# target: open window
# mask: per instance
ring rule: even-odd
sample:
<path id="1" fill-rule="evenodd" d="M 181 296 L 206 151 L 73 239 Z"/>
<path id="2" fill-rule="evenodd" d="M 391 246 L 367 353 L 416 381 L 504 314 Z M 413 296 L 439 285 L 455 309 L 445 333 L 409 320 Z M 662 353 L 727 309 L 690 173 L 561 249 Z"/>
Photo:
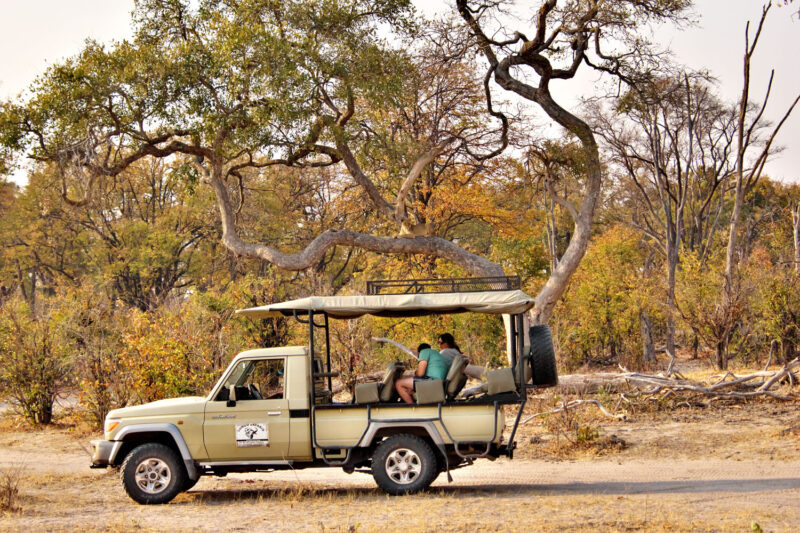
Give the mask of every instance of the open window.
<path id="1" fill-rule="evenodd" d="M 230 396 L 230 388 L 234 388 L 237 401 L 259 400 L 266 399 L 284 399 L 284 381 L 285 359 L 281 358 L 271 358 L 269 359 L 257 359 L 241 361 L 231 372 L 217 395 L 214 401 L 227 401 Z"/>

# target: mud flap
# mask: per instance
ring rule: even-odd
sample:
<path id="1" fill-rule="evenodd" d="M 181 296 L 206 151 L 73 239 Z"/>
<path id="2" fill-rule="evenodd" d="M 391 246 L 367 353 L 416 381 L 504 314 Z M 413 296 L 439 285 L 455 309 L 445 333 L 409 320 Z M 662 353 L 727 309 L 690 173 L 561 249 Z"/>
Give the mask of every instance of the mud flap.
<path id="1" fill-rule="evenodd" d="M 450 473 L 449 466 L 449 460 L 445 448 L 443 444 L 435 444 L 441 453 L 444 459 L 447 479 L 449 483 L 453 483 L 453 479 Z"/>

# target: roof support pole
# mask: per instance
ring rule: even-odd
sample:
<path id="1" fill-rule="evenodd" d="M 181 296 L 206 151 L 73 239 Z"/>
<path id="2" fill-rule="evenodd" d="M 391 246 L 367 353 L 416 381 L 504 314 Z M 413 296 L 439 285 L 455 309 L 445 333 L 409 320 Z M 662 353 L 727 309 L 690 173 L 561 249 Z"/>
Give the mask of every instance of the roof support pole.
<path id="1" fill-rule="evenodd" d="M 510 349 L 510 362 L 512 369 L 515 368 L 517 360 L 518 353 L 517 352 L 517 344 L 516 340 L 517 336 L 517 330 L 516 317 L 515 315 L 511 315 L 508 322 L 509 326 L 507 330 L 508 337 L 507 341 L 507 345 Z"/>
<path id="2" fill-rule="evenodd" d="M 517 332 L 516 339 L 517 353 L 520 364 L 517 365 L 519 389 L 520 394 L 526 395 L 525 370 L 525 365 L 529 362 L 524 358 L 524 323 L 522 314 L 517 314 L 513 316 Z"/>
<path id="3" fill-rule="evenodd" d="M 324 327 L 325 331 L 326 353 L 326 360 L 328 376 L 328 388 L 331 392 L 331 394 L 333 390 L 332 385 L 332 377 L 330 374 L 332 373 L 331 362 L 330 338 L 329 329 L 329 318 L 327 313 L 324 313 Z"/>

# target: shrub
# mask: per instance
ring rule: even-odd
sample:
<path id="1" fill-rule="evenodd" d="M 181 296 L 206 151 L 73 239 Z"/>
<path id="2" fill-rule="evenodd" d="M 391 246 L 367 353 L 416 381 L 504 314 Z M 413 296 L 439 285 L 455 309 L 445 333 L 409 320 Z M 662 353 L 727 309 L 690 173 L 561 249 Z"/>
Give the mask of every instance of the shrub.
<path id="1" fill-rule="evenodd" d="M 0 311 L 0 352 L 4 353 L 0 361 L 0 389 L 5 396 L 11 399 L 16 409 L 25 419 L 34 424 L 51 424 L 53 416 L 53 405 L 57 396 L 69 383 L 70 369 L 67 346 L 61 330 L 61 318 L 52 310 L 38 314 L 33 313 L 25 303 L 15 300 L 6 304 Z"/>
<path id="2" fill-rule="evenodd" d="M 101 427 L 108 412 L 113 409 L 124 406 L 130 398 L 130 381 L 124 373 L 119 357 L 121 346 L 121 334 L 127 314 L 125 309 L 115 308 L 114 303 L 100 291 L 79 290 L 67 296 L 71 313 L 65 327 L 74 347 L 73 365 L 77 378 L 80 402 L 83 408 L 83 415 L 94 427 Z"/>
<path id="3" fill-rule="evenodd" d="M 18 510 L 18 506 L 17 502 L 20 491 L 20 487 L 23 471 L 21 466 L 17 466 L 0 470 L 0 511 L 14 511 Z"/>

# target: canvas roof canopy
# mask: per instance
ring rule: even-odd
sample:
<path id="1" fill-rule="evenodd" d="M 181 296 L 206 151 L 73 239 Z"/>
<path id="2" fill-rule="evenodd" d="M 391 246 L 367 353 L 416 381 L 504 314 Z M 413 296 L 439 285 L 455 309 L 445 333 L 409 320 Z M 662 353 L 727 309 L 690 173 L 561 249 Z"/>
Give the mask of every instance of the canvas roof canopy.
<path id="1" fill-rule="evenodd" d="M 469 312 L 492 314 L 515 314 L 525 312 L 534 306 L 533 298 L 519 290 L 477 292 L 341 296 L 316 296 L 240 310 L 236 313 L 252 318 L 263 318 L 283 316 L 290 316 L 295 313 L 306 314 L 310 311 L 324 313 L 333 318 L 349 319 L 367 315 L 390 317 L 401 317 Z"/>

